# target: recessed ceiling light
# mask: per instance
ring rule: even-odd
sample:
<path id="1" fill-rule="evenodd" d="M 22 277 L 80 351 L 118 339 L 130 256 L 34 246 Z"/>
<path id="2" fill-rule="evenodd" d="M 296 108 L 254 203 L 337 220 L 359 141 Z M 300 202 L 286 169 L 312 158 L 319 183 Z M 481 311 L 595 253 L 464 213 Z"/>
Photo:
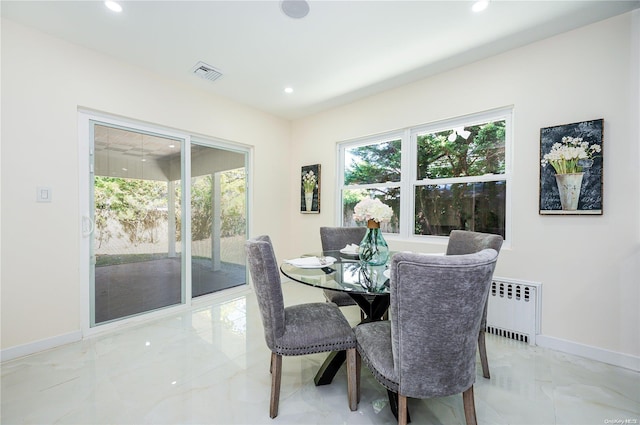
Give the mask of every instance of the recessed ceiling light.
<path id="1" fill-rule="evenodd" d="M 175 148 L 175 145 L 174 144 L 170 144 L 169 147 L 170 148 Z"/>
<path id="2" fill-rule="evenodd" d="M 122 12 L 122 6 L 116 2 L 114 1 L 108 0 L 104 2 L 104 3 L 106 7 L 115 12 Z"/>
<path id="3" fill-rule="evenodd" d="M 289 94 L 292 93 L 294 92 L 292 91 L 294 91 L 292 87 L 286 87 L 284 90 L 284 92 Z"/>
<path id="4" fill-rule="evenodd" d="M 473 4 L 472 9 L 475 12 L 480 12 L 484 10 L 488 7 L 489 1 L 490 0 L 478 0 Z"/>

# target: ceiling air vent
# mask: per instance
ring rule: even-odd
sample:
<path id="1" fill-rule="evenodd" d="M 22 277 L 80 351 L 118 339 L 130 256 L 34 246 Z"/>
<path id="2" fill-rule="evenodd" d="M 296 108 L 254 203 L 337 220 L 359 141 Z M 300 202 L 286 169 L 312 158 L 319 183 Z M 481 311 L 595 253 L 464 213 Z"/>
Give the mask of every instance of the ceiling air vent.
<path id="1" fill-rule="evenodd" d="M 207 80 L 214 81 L 221 77 L 222 73 L 218 70 L 211 66 L 207 64 L 202 62 L 198 62 L 192 70 L 194 74 L 202 78 Z"/>

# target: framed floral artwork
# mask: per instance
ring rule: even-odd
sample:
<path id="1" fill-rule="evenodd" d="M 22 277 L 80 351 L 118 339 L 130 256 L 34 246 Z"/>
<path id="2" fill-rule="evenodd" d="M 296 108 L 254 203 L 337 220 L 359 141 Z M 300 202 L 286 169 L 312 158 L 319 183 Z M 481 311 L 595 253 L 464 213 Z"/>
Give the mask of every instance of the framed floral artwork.
<path id="1" fill-rule="evenodd" d="M 301 201 L 300 212 L 307 214 L 320 213 L 320 164 L 316 164 L 314 165 L 301 166 Z"/>
<path id="2" fill-rule="evenodd" d="M 603 139 L 604 119 L 593 120 L 544 128 L 540 132 L 540 175 L 539 214 L 544 215 L 602 215 L 603 207 L 602 203 L 603 177 Z"/>

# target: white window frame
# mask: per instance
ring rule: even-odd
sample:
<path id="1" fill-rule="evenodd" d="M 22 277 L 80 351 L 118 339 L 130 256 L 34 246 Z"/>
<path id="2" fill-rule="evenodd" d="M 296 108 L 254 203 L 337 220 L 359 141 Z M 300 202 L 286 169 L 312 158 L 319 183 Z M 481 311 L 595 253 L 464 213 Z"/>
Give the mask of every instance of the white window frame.
<path id="1" fill-rule="evenodd" d="M 498 181 L 506 182 L 505 205 L 505 243 L 509 244 L 511 233 L 511 208 L 512 160 L 513 106 L 510 106 L 467 115 L 357 139 L 337 143 L 337 156 L 336 225 L 343 225 L 343 210 L 342 191 L 350 189 L 367 189 L 381 187 L 400 187 L 400 209 L 399 216 L 400 224 L 399 233 L 385 233 L 385 237 L 399 240 L 433 242 L 447 237 L 431 235 L 417 235 L 413 234 L 415 216 L 413 212 L 415 208 L 415 187 L 424 185 Z M 504 174 L 436 179 L 418 179 L 416 162 L 417 158 L 417 138 L 419 134 L 439 132 L 462 126 L 466 127 L 493 121 L 505 120 L 505 170 Z M 345 157 L 345 151 L 351 148 L 391 141 L 401 139 L 401 177 L 399 182 L 393 182 L 351 185 L 344 185 Z"/>
<path id="2" fill-rule="evenodd" d="M 349 190 L 384 188 L 400 188 L 401 203 L 403 198 L 403 185 L 404 175 L 401 171 L 400 181 L 396 182 L 390 182 L 363 184 L 345 185 L 344 180 L 345 160 L 345 150 L 357 147 L 401 140 L 401 152 L 404 152 L 408 134 L 406 130 L 400 130 L 357 139 L 338 144 L 338 161 L 337 192 L 337 200 L 336 204 L 338 221 L 338 225 L 342 225 L 343 212 L 342 191 Z M 384 234 L 393 237 L 402 234 L 403 219 L 400 214 L 400 233 L 386 233 Z M 401 159 L 401 170 L 404 170 L 404 165 L 406 155 L 402 154 Z"/>

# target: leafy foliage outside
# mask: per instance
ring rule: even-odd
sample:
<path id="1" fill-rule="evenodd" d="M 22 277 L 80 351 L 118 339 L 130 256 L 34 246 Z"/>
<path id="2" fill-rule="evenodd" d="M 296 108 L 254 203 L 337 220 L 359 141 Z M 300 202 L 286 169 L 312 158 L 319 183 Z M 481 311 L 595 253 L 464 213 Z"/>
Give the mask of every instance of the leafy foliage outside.
<path id="1" fill-rule="evenodd" d="M 388 142 L 362 146 L 349 149 L 348 154 L 352 159 L 351 164 L 346 164 L 344 180 L 346 185 L 353 185 L 375 183 L 399 182 L 401 174 L 401 139 Z M 352 221 L 354 207 L 361 200 L 368 196 L 379 199 L 393 209 L 394 213 L 389 223 L 383 223 L 382 228 L 384 232 L 398 232 L 399 226 L 400 196 L 400 187 L 394 187 L 387 186 L 365 189 L 343 190 L 343 204 L 344 224 Z"/>
<path id="2" fill-rule="evenodd" d="M 226 171 L 220 174 L 221 206 L 220 214 L 221 222 L 221 237 L 226 237 L 244 234 L 246 227 L 246 216 L 245 209 L 246 191 L 245 187 L 246 177 L 244 168 Z M 191 185 L 191 232 L 193 241 L 204 240 L 211 237 L 212 224 L 213 220 L 212 197 L 213 179 L 211 175 L 206 175 L 193 178 Z M 180 235 L 180 214 L 176 213 L 177 224 L 175 228 Z"/>
<path id="3" fill-rule="evenodd" d="M 427 178 L 431 179 L 472 176 L 480 176 L 486 174 L 503 174 L 505 170 L 505 154 L 504 150 L 505 134 L 505 121 L 500 121 L 463 128 L 470 133 L 466 139 L 457 133 L 454 140 L 450 140 L 451 130 L 435 133 L 422 134 L 417 136 L 418 152 L 418 179 Z"/>
<path id="4" fill-rule="evenodd" d="M 221 231 L 222 237 L 244 235 L 246 230 L 246 175 L 244 167 L 234 170 L 230 170 L 221 174 Z"/>
<path id="5" fill-rule="evenodd" d="M 347 165 L 345 172 L 345 185 L 377 183 L 394 182 L 400 181 L 401 173 L 401 140 L 395 140 L 393 141 L 350 148 L 347 153 L 353 157 L 352 163 Z"/>
<path id="6" fill-rule="evenodd" d="M 107 242 L 114 236 L 112 227 L 108 225 L 110 220 L 116 220 L 132 245 L 137 245 L 144 242 L 154 243 L 158 238 L 157 231 L 160 223 L 167 220 L 167 184 L 155 181 L 96 176 L 94 183 L 96 239 L 99 246 Z"/>
<path id="7" fill-rule="evenodd" d="M 162 225 L 168 223 L 168 186 L 166 182 L 96 176 L 94 183 L 96 238 L 99 247 L 114 237 L 126 237 L 132 245 L 157 242 L 159 238 L 158 229 L 167 228 Z M 244 235 L 246 226 L 245 201 L 245 172 L 242 168 L 221 173 L 220 179 L 221 193 L 221 237 Z M 207 175 L 192 179 L 191 196 L 191 209 L 192 240 L 196 241 L 210 238 L 214 211 L 212 211 L 212 175 Z M 176 227 L 176 240 L 180 240 L 181 218 L 181 199 L 179 185 L 176 185 L 175 207 Z M 120 226 L 109 225 L 115 222 Z M 124 233 L 115 235 L 114 231 Z"/>
<path id="8" fill-rule="evenodd" d="M 452 229 L 470 230 L 504 234 L 504 208 L 505 186 L 503 182 L 485 182 L 483 183 L 452 183 L 443 185 L 429 184 L 417 186 L 415 196 L 415 234 L 428 235 L 448 235 Z M 463 128 L 469 133 L 466 138 L 452 130 L 419 135 L 417 139 L 418 149 L 418 179 L 437 179 L 478 176 L 489 174 L 505 174 L 505 121 L 498 121 Z"/>
<path id="9" fill-rule="evenodd" d="M 504 234 L 505 202 L 506 186 L 503 181 L 475 182 L 456 182 L 455 178 L 505 174 L 505 121 L 497 121 L 451 130 L 417 135 L 417 170 L 418 182 L 414 189 L 415 205 L 414 218 L 415 224 L 414 233 L 420 235 L 448 235 L 452 229 L 462 229 Z M 392 230 L 399 227 L 400 188 L 392 183 L 400 181 L 401 165 L 401 140 L 394 141 L 351 148 L 347 152 L 350 163 L 345 164 L 345 185 L 354 185 L 392 182 L 384 187 L 361 189 L 352 188 L 343 191 L 344 224 L 349 225 L 353 213 L 353 208 L 358 201 L 367 196 L 378 197 L 395 211 L 390 225 Z M 439 184 L 432 180 L 453 179 Z"/>
<path id="10" fill-rule="evenodd" d="M 213 182 L 211 174 L 203 176 L 197 177 L 191 179 L 191 231 L 193 240 L 197 240 L 208 239 L 211 235 L 211 230 L 213 218 L 212 192 L 211 189 Z M 179 224 L 181 214 L 176 214 L 176 220 Z M 181 229 L 178 223 L 176 229 Z M 180 234 L 180 230 L 176 231 Z"/>

